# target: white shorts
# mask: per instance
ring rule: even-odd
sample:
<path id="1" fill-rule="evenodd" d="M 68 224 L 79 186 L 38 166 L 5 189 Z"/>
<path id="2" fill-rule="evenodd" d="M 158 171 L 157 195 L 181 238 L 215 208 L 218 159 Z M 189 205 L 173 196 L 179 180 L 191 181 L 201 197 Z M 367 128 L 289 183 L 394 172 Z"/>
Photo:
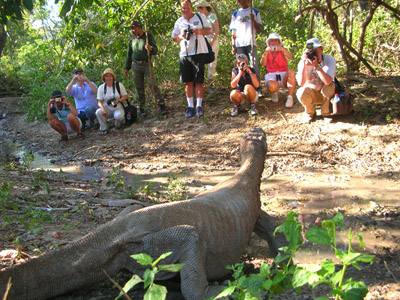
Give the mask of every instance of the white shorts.
<path id="1" fill-rule="evenodd" d="M 70 126 L 69 122 L 67 122 L 63 124 L 67 125 L 66 126 L 67 130 L 67 134 L 71 134 L 76 133 Z M 82 123 L 79 117 L 77 117 L 78 120 L 80 124 L 80 129 L 82 129 Z"/>
<path id="2" fill-rule="evenodd" d="M 286 71 L 284 72 L 277 72 L 269 73 L 265 75 L 265 84 L 266 84 L 271 80 L 275 80 L 279 82 L 280 87 L 284 88 L 283 84 L 283 80 L 285 77 L 287 72 Z M 280 75 L 280 79 L 279 77 Z"/>

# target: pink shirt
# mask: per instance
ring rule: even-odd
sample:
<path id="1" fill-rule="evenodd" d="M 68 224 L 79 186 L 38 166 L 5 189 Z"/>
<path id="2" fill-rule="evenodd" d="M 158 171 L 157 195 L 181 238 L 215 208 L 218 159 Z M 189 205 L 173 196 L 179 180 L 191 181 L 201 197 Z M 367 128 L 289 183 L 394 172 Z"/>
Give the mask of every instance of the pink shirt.
<path id="1" fill-rule="evenodd" d="M 288 67 L 287 60 L 284 56 L 282 52 L 283 51 L 279 51 L 276 57 L 272 57 L 274 56 L 270 53 L 270 55 L 268 55 L 266 65 L 267 71 L 268 73 L 279 72 L 283 72 L 288 71 Z"/>

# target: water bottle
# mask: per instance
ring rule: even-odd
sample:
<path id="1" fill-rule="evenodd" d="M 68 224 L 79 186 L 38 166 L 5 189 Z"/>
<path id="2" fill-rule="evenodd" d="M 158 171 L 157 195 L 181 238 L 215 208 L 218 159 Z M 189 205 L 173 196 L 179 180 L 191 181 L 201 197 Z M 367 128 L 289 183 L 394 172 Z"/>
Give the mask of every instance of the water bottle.
<path id="1" fill-rule="evenodd" d="M 339 96 L 339 94 L 335 94 L 334 98 L 334 102 L 340 102 L 341 100 Z"/>
<path id="2" fill-rule="evenodd" d="M 131 118 L 131 112 L 128 112 L 127 116 L 127 120 L 129 120 L 130 122 Z"/>

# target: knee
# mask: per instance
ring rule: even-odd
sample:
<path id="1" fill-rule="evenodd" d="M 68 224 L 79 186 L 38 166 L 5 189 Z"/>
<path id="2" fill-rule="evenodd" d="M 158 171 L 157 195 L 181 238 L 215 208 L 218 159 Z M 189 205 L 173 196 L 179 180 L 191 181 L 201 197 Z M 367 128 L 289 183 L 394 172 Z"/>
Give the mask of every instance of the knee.
<path id="1" fill-rule="evenodd" d="M 71 113 L 67 115 L 67 121 L 69 122 L 73 122 L 77 117 Z"/>
<path id="2" fill-rule="evenodd" d="M 275 80 L 269 80 L 266 85 L 267 87 L 267 89 L 269 93 L 273 93 L 277 91 L 279 87 L 279 82 Z"/>
<path id="3" fill-rule="evenodd" d="M 101 117 L 102 113 L 101 109 L 100 108 L 96 110 L 95 114 L 97 118 Z"/>
<path id="4" fill-rule="evenodd" d="M 89 116 L 94 116 L 97 110 L 97 108 L 93 106 L 89 106 L 86 110 L 86 114 Z"/>
<path id="5" fill-rule="evenodd" d="M 321 93 L 324 97 L 329 99 L 333 97 L 335 92 L 335 85 L 333 81 L 332 82 L 332 83 L 328 85 L 326 85 L 322 88 Z"/>
<path id="6" fill-rule="evenodd" d="M 257 95 L 255 88 L 251 85 L 249 84 L 247 85 L 246 85 L 244 89 L 244 93 L 246 97 L 246 100 L 250 102 L 250 103 L 254 103 L 255 99 Z"/>
<path id="7" fill-rule="evenodd" d="M 231 91 L 230 95 L 230 99 L 233 104 L 237 106 L 241 104 L 243 101 L 243 96 L 238 90 L 235 90 Z"/>

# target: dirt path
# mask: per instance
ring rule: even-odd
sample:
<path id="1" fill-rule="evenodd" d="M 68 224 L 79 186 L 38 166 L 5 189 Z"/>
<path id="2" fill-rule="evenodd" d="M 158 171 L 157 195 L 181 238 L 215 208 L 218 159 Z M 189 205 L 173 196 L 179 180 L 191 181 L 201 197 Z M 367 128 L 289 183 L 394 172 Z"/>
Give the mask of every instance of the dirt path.
<path id="1" fill-rule="evenodd" d="M 357 96 L 354 114 L 337 118 L 332 124 L 326 124 L 321 118 L 310 124 L 299 124 L 298 119 L 302 111 L 300 103 L 289 109 L 284 107 L 285 95 L 280 95 L 280 103 L 272 103 L 269 97 L 258 102 L 259 117 L 251 118 L 244 110 L 236 119 L 229 116 L 231 107 L 227 100 L 228 90 L 206 96 L 205 119 L 185 120 L 181 96 L 167 95 L 167 101 L 170 111 L 166 118 L 149 117 L 132 126 L 119 131 L 113 129 L 105 138 L 95 133 L 85 132 L 86 138 L 83 142 L 73 139 L 66 143 L 58 143 L 59 138 L 47 125 L 38 122 L 26 124 L 23 115 L 18 113 L 18 98 L 1 98 L 0 105 L 7 107 L 8 117 L 0 125 L 11 141 L 23 144 L 25 148 L 45 158 L 40 164 L 49 165 L 46 158 L 55 164 L 48 183 L 51 193 L 47 194 L 43 181 L 36 190 L 28 192 L 33 179 L 17 170 L 7 171 L 7 180 L 11 178 L 17 187 L 12 191 L 21 205 L 26 205 L 26 194 L 36 199 L 35 206 L 52 208 L 52 223 L 44 223 L 35 235 L 20 224 L 0 229 L 0 249 L 20 247 L 28 254 L 33 254 L 35 249 L 42 251 L 62 245 L 116 216 L 123 208 L 106 201 L 130 198 L 148 202 L 169 200 L 168 179 L 173 175 L 186 187 L 189 197 L 232 175 L 238 168 L 238 144 L 243 135 L 250 127 L 262 127 L 267 134 L 268 154 L 261 189 L 261 200 L 264 209 L 281 223 L 289 210 L 298 210 L 305 225 L 311 226 L 318 220 L 331 217 L 340 210 L 345 218 L 345 226 L 363 234 L 367 252 L 377 255 L 377 262 L 371 267 L 363 266 L 364 270 L 350 275 L 359 280 L 364 280 L 370 291 L 366 299 L 400 299 L 399 277 L 400 229 L 398 197 L 400 190 L 400 162 L 399 81 L 397 77 L 372 78 L 360 77 L 346 82 Z M 266 243 L 254 236 L 248 249 L 247 259 L 256 265 L 260 259 L 270 258 Z M 330 254 L 313 252 L 306 249 L 296 257 L 300 263 L 321 260 Z M 81 299 L 108 299 L 112 296 L 99 296 L 98 291 L 104 289 L 100 287 L 91 292 L 90 296 L 80 295 Z M 298 299 L 310 299 L 317 295 L 315 291 L 308 291 Z M 123 181 L 124 189 L 118 189 L 119 181 Z M 387 124 L 388 117 L 393 119 L 393 123 Z M 57 172 L 61 166 L 64 173 Z"/>

